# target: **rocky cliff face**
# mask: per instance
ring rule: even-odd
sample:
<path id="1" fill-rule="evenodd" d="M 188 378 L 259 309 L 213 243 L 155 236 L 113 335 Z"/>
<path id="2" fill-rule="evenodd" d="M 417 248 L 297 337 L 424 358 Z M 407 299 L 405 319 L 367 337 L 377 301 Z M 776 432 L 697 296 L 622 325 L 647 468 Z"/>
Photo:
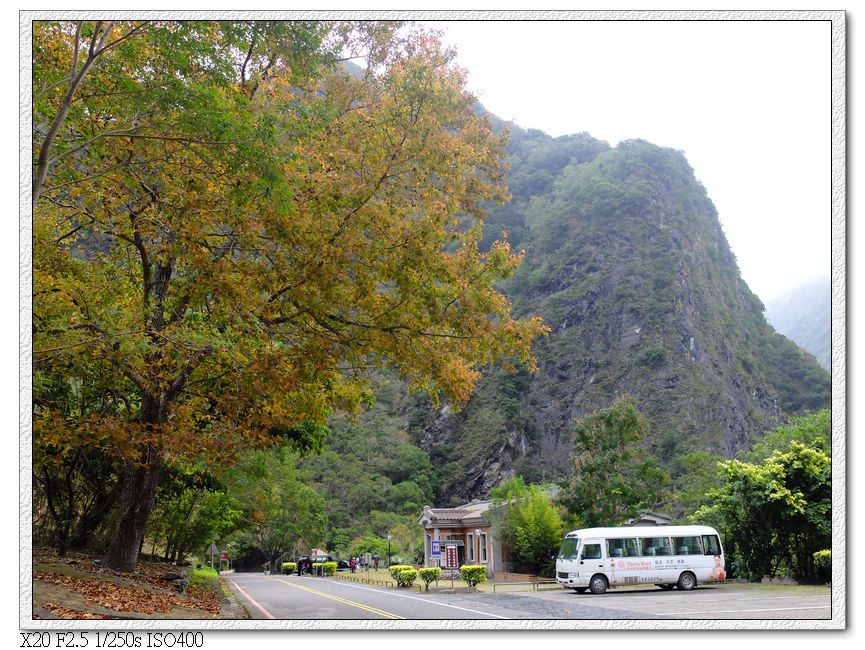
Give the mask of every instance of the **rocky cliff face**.
<path id="1" fill-rule="evenodd" d="M 504 208 L 492 208 L 487 229 L 493 238 L 506 230 L 514 249 L 526 249 L 525 261 L 518 274 L 500 287 L 513 302 L 517 315 L 541 315 L 552 332 L 534 346 L 540 369 L 535 375 L 488 373 L 464 412 L 457 413 L 445 408 L 415 419 L 409 433 L 420 447 L 438 455 L 447 494 L 465 498 L 485 496 L 490 488 L 517 474 L 534 481 L 557 479 L 568 469 L 571 444 L 568 424 L 626 394 L 633 396 L 652 425 L 649 446 L 658 459 L 674 472 L 677 455 L 701 449 L 729 458 L 785 416 L 806 408 L 829 406 L 829 377 L 812 359 L 766 324 L 762 305 L 743 282 L 711 202 L 681 153 L 637 141 L 606 150 L 584 135 L 572 136 L 574 147 L 593 156 L 567 156 L 567 142 L 536 133 L 515 135 L 512 145 L 513 202 Z M 565 155 L 549 156 L 545 167 L 537 168 L 545 144 Z"/>

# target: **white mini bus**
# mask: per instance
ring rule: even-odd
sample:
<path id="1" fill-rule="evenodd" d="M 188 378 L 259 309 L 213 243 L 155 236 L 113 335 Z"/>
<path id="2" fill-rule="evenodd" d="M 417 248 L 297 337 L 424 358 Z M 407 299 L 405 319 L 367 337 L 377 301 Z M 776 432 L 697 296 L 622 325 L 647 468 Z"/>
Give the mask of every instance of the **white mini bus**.
<path id="1" fill-rule="evenodd" d="M 582 594 L 588 589 L 595 594 L 602 594 L 610 587 L 641 584 L 653 584 L 665 589 L 691 590 L 701 581 L 717 581 L 725 579 L 725 564 L 720 538 L 716 530 L 707 526 L 690 525 L 686 526 L 645 526 L 586 528 L 567 533 L 556 560 L 556 576 L 558 584 Z"/>

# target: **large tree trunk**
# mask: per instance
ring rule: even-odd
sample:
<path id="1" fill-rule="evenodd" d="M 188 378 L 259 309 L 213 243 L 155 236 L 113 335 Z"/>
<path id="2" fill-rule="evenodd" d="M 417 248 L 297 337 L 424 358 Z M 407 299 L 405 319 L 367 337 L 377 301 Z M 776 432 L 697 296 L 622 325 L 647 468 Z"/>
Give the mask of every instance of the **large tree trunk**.
<path id="1" fill-rule="evenodd" d="M 134 570 L 147 522 L 154 507 L 157 486 L 163 458 L 157 449 L 149 446 L 144 451 L 139 463 L 131 462 L 127 463 L 123 471 L 117 525 L 105 560 L 106 566 L 117 571 L 130 572 Z"/>

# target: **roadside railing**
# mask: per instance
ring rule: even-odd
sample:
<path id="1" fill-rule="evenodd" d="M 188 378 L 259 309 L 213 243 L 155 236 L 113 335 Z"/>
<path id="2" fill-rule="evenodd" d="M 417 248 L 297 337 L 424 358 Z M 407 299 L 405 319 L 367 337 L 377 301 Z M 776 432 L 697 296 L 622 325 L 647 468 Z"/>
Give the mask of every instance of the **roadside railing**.
<path id="1" fill-rule="evenodd" d="M 497 587 L 504 586 L 511 586 L 516 585 L 526 587 L 527 585 L 531 585 L 533 591 L 538 591 L 541 584 L 542 585 L 558 585 L 557 581 L 553 580 L 539 580 L 535 581 L 529 582 L 524 581 L 510 582 L 501 582 L 493 583 L 493 592 L 495 593 Z"/>

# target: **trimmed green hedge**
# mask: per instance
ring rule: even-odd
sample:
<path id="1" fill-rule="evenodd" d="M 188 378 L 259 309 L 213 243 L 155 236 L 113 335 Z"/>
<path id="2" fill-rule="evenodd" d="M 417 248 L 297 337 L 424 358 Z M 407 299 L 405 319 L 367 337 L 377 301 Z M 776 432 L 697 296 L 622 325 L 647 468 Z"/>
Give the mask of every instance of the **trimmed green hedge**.
<path id="1" fill-rule="evenodd" d="M 337 572 L 337 562 L 324 562 L 323 565 L 323 569 L 324 575 L 329 576 L 335 575 Z"/>
<path id="2" fill-rule="evenodd" d="M 419 574 L 420 578 L 425 582 L 425 590 L 428 591 L 431 582 L 440 578 L 441 574 L 441 567 L 428 567 L 420 569 Z"/>
<path id="3" fill-rule="evenodd" d="M 282 565 L 282 574 L 292 574 L 296 573 L 297 569 L 297 564 L 294 562 L 284 562 Z"/>
<path id="4" fill-rule="evenodd" d="M 826 550 L 816 551 L 813 555 L 817 577 L 820 582 L 827 582 L 831 581 L 831 550 Z"/>
<path id="5" fill-rule="evenodd" d="M 482 582 L 486 582 L 486 567 L 482 565 L 465 565 L 460 567 L 460 576 L 471 588 Z"/>
<path id="6" fill-rule="evenodd" d="M 391 575 L 400 587 L 412 585 L 418 576 L 417 570 L 413 567 L 409 565 L 392 565 L 389 569 Z"/>

